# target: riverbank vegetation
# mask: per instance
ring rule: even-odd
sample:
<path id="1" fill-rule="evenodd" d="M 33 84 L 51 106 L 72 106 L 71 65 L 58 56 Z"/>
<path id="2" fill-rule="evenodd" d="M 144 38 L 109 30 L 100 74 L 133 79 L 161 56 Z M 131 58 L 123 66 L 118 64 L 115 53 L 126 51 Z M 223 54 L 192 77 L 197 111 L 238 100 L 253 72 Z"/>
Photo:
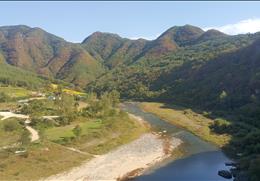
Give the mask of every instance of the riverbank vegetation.
<path id="1" fill-rule="evenodd" d="M 199 114 L 195 112 L 190 109 L 186 109 L 182 107 L 178 106 L 169 106 L 165 104 L 161 103 L 149 102 L 144 102 L 140 104 L 141 108 L 145 111 L 150 112 L 156 115 L 162 119 L 167 121 L 175 125 L 183 128 L 186 129 L 196 135 L 209 142 L 211 142 L 219 146 L 220 147 L 222 147 L 228 143 L 230 139 L 230 135 L 226 134 L 217 134 L 211 131 L 210 127 L 213 123 L 214 121 L 213 120 L 206 117 L 202 114 Z"/>
<path id="2" fill-rule="evenodd" d="M 210 113 L 201 111 L 193 111 L 184 107 L 171 105 L 163 103 L 145 102 L 140 105 L 145 111 L 150 112 L 167 121 L 178 126 L 182 127 L 186 129 L 205 140 L 216 144 L 221 147 L 228 155 L 240 162 L 239 170 L 243 170 L 239 172 L 240 177 L 249 178 L 253 181 L 257 181 L 259 177 L 259 170 L 260 160 L 258 155 L 260 151 L 260 147 L 259 143 L 260 137 L 260 132 L 258 128 L 246 123 L 229 120 L 225 120 L 224 118 L 220 117 L 216 117 L 216 115 L 211 115 Z"/>

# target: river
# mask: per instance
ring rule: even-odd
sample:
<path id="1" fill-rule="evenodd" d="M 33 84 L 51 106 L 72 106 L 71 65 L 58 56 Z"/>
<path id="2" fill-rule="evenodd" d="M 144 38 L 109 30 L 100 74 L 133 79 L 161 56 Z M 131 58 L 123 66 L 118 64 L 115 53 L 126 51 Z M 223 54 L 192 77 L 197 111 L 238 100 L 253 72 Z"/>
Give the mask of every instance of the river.
<path id="1" fill-rule="evenodd" d="M 125 103 L 123 107 L 126 111 L 142 118 L 151 124 L 152 127 L 159 131 L 164 131 L 166 130 L 169 135 L 179 138 L 184 142 L 182 149 L 184 153 L 183 157 L 176 160 L 172 159 L 168 160 L 162 165 L 158 165 L 145 173 L 145 174 L 135 179 L 137 181 L 154 181 L 152 180 L 161 181 L 224 181 L 227 180 L 217 175 L 218 170 L 227 169 L 225 162 L 231 161 L 225 156 L 223 152 L 214 145 L 205 141 L 185 130 L 181 128 L 175 126 L 159 118 L 152 113 L 148 113 L 143 111 L 139 108 L 138 103 Z"/>

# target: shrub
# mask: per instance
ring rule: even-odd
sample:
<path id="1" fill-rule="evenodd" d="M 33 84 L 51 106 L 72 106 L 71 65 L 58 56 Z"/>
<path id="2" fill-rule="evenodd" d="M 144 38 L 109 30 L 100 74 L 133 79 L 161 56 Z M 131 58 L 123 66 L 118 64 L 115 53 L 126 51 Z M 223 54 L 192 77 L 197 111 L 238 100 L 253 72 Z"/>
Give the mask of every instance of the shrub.
<path id="1" fill-rule="evenodd" d="M 20 143 L 21 141 L 22 145 L 28 145 L 30 142 L 30 133 L 26 130 L 24 130 L 20 138 Z"/>
<path id="2" fill-rule="evenodd" d="M 10 98 L 6 93 L 2 92 L 0 92 L 0 102 L 6 102 L 10 100 Z"/>
<path id="3" fill-rule="evenodd" d="M 78 137 L 80 136 L 82 132 L 82 128 L 78 125 L 76 126 L 74 126 L 76 127 L 72 129 L 74 130 L 72 130 L 75 136 Z"/>
<path id="4" fill-rule="evenodd" d="M 214 123 L 209 127 L 212 129 L 217 133 L 222 134 L 227 132 L 230 127 L 230 122 L 227 121 L 223 119 L 218 119 L 220 118 L 216 119 L 215 119 Z"/>
<path id="5" fill-rule="evenodd" d="M 3 125 L 4 131 L 9 132 L 15 131 L 21 128 L 21 126 L 17 120 L 15 119 L 9 119 L 11 120 L 6 120 L 4 123 L 4 127 Z"/>

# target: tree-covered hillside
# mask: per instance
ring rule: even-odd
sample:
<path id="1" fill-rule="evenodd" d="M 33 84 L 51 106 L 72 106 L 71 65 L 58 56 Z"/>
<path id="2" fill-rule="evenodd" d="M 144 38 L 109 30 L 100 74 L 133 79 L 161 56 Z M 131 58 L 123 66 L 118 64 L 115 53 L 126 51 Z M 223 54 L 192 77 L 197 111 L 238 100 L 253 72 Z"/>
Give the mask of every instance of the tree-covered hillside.
<path id="1" fill-rule="evenodd" d="M 84 85 L 95 79 L 95 77 L 103 72 L 103 68 L 99 62 L 95 60 L 92 56 L 79 45 L 68 42 L 61 38 L 51 34 L 39 28 L 33 28 L 26 26 L 21 25 L 17 26 L 10 26 L 0 27 L 0 51 L 2 55 L 2 61 L 14 66 L 22 68 L 42 75 L 47 77 L 56 78 L 61 78 L 72 83 Z M 76 68 L 79 64 L 86 69 L 87 74 L 80 71 Z"/>
<path id="2" fill-rule="evenodd" d="M 44 85 L 46 81 L 35 74 L 10 65 L 4 63 L 0 63 L 0 85 L 8 86 L 9 85 L 15 86 L 26 87 L 32 89 L 36 89 Z"/>
<path id="3" fill-rule="evenodd" d="M 198 42 L 198 43 L 181 47 L 176 51 L 161 55 L 158 57 L 142 57 L 129 65 L 124 65 L 118 66 L 97 79 L 97 80 L 88 85 L 86 89 L 97 92 L 102 92 L 115 89 L 121 92 L 121 95 L 126 98 L 140 99 L 159 98 L 165 95 L 165 93 L 180 82 L 190 77 L 192 73 L 212 60 L 229 52 L 234 52 L 251 44 L 260 34 L 256 34 L 252 35 L 224 36 L 220 36 L 216 38 Z"/>
<path id="4" fill-rule="evenodd" d="M 98 32 L 95 32 L 84 40 L 82 43 L 82 47 L 83 47 L 94 57 L 99 61 L 103 62 L 103 64 L 109 68 L 114 68 L 119 65 L 124 64 L 128 64 L 135 60 L 138 55 L 141 54 L 144 48 L 148 43 L 149 41 L 143 39 L 133 40 L 123 38 L 115 34 Z"/>

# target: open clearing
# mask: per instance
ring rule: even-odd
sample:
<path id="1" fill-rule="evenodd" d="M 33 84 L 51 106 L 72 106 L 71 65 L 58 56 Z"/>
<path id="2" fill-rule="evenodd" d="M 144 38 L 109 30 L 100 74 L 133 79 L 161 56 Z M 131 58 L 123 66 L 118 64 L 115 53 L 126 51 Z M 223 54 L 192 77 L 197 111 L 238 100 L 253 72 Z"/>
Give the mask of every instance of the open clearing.
<path id="1" fill-rule="evenodd" d="M 6 93 L 9 96 L 14 98 L 25 97 L 30 96 L 31 93 L 32 92 L 24 88 L 14 87 L 0 87 L 0 92 Z"/>

